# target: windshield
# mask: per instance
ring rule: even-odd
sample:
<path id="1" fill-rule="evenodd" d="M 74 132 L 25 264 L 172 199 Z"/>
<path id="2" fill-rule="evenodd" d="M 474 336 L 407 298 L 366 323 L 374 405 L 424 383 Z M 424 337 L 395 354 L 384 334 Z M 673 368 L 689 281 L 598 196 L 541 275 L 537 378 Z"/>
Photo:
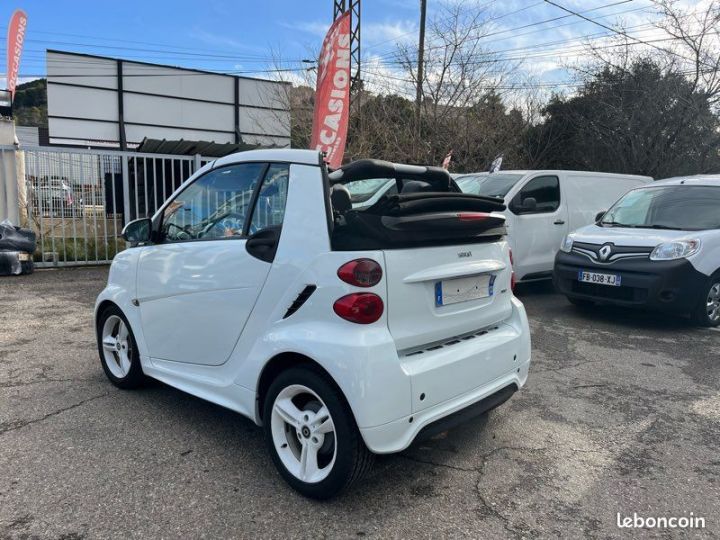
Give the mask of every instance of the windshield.
<path id="1" fill-rule="evenodd" d="M 470 194 L 478 194 L 480 184 L 487 176 L 487 174 L 473 174 L 471 175 L 465 175 L 457 177 L 455 180 L 458 186 L 462 192 Z"/>
<path id="2" fill-rule="evenodd" d="M 720 229 L 720 187 L 675 185 L 669 186 L 644 188 L 631 191 L 624 196 L 605 214 L 600 222 L 601 226 L 689 230 Z"/>
<path id="3" fill-rule="evenodd" d="M 524 175 L 520 174 L 497 173 L 482 175 L 469 175 L 458 178 L 456 182 L 463 192 L 483 196 L 503 199 L 510 190 Z"/>
<path id="4" fill-rule="evenodd" d="M 349 182 L 345 184 L 351 195 L 351 199 L 353 203 L 358 203 L 367 201 L 373 197 L 380 189 L 394 180 L 386 178 L 378 178 L 376 179 L 366 179 Z"/>

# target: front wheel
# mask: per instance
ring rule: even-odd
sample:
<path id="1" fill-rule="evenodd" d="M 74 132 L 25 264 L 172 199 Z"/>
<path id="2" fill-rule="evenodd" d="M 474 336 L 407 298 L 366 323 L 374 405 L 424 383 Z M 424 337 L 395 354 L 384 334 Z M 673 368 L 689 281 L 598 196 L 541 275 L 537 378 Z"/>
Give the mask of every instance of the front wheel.
<path id="1" fill-rule="evenodd" d="M 103 370 L 110 381 L 119 388 L 130 389 L 140 386 L 144 380 L 144 376 L 140 362 L 138 348 L 129 324 L 121 310 L 115 306 L 109 306 L 100 313 L 97 322 L 97 337 L 99 353 Z"/>
<path id="2" fill-rule="evenodd" d="M 307 368 L 294 368 L 281 373 L 271 385 L 265 398 L 263 418 L 266 441 L 275 465 L 287 483 L 303 495 L 315 499 L 329 499 L 346 489 L 363 477 L 371 468 L 373 456 L 366 447 L 358 430 L 351 412 L 338 389 L 318 370 Z"/>
<path id="3" fill-rule="evenodd" d="M 707 327 L 715 327 L 720 325 L 720 274 L 716 273 L 709 281 L 708 285 L 704 288 L 697 308 L 694 314 L 694 319 L 699 325 Z"/>

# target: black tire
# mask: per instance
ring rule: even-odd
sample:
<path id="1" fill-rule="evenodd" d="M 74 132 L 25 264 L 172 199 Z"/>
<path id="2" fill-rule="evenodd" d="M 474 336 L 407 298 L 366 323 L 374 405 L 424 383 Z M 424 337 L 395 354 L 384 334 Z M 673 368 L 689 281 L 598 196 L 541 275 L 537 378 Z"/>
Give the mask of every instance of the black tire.
<path id="1" fill-rule="evenodd" d="M 720 325 L 720 317 L 711 319 L 708 308 L 708 301 L 713 290 L 720 285 L 720 272 L 716 272 L 706 283 L 702 290 L 703 291 L 696 307 L 692 315 L 693 321 L 697 324 L 704 327 L 716 327 Z"/>
<path id="2" fill-rule="evenodd" d="M 352 412 L 339 389 L 318 369 L 309 366 L 289 369 L 279 374 L 270 386 L 263 404 L 263 420 L 266 442 L 273 461 L 284 480 L 294 489 L 306 497 L 321 500 L 329 499 L 348 489 L 362 479 L 372 468 L 374 456 L 367 448 L 358 430 Z M 336 446 L 335 461 L 329 474 L 321 481 L 314 483 L 303 482 L 287 469 L 279 455 L 273 438 L 271 424 L 272 410 L 276 399 L 280 392 L 291 385 L 302 385 L 310 389 L 323 401 L 329 412 L 335 428 L 334 442 Z"/>
<path id="3" fill-rule="evenodd" d="M 568 301 L 573 305 L 579 308 L 586 309 L 595 306 L 595 302 L 591 300 L 583 299 L 572 297 L 567 297 Z"/>
<path id="4" fill-rule="evenodd" d="M 145 376 L 142 370 L 137 344 L 131 327 L 121 310 L 116 305 L 110 305 L 102 310 L 97 319 L 96 332 L 98 347 L 98 351 L 102 367 L 108 379 L 117 387 L 123 389 L 134 389 L 142 386 L 145 381 Z M 117 316 L 123 321 L 128 330 L 128 337 L 130 345 L 130 350 L 128 355 L 130 359 L 130 368 L 127 374 L 123 377 L 119 377 L 112 373 L 106 362 L 102 341 L 102 330 L 107 320 L 112 316 Z"/>

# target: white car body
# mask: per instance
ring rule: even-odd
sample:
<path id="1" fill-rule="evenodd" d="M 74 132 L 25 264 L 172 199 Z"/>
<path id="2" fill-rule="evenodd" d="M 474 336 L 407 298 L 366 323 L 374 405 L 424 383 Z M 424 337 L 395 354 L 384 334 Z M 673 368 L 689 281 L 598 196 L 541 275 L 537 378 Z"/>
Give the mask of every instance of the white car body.
<path id="1" fill-rule="evenodd" d="M 118 253 L 112 263 L 107 286 L 97 298 L 96 314 L 111 302 L 122 310 L 136 338 L 143 373 L 174 387 L 240 413 L 261 425 L 260 384 L 269 365 L 301 356 L 321 367 L 337 384 L 348 403 L 365 444 L 374 453 L 397 452 L 407 447 L 424 427 L 510 386 L 521 388 L 527 379 L 531 355 L 528 323 L 523 304 L 512 295 L 508 246 L 504 240 L 468 246 L 443 246 L 402 250 L 336 251 L 331 248 L 328 226 L 327 177 L 317 152 L 301 150 L 258 150 L 229 155 L 206 165 L 177 190 L 156 214 L 156 220 L 182 191 L 209 171 L 233 164 L 260 162 L 289 164 L 289 180 L 282 232 L 272 264 L 249 255 L 246 238 L 193 241 L 137 246 Z M 380 319 L 371 324 L 353 324 L 333 314 L 333 301 L 359 289 L 341 281 L 336 272 L 346 262 L 360 258 L 372 258 L 382 266 L 383 280 L 366 291 L 380 295 L 386 307 Z M 433 285 L 440 279 L 495 272 L 495 296 L 437 308 L 433 303 Z M 291 317 L 285 313 L 304 289 L 311 284 L 318 288 Z"/>
<path id="2" fill-rule="evenodd" d="M 562 240 L 568 233 L 595 221 L 596 214 L 607 209 L 621 196 L 632 188 L 651 182 L 652 178 L 644 176 L 578 171 L 554 170 L 502 170 L 489 176 L 516 175 L 520 177 L 508 192 L 502 196 L 508 208 L 503 212 L 507 221 L 508 237 L 513 253 L 515 271 L 519 282 L 551 278 L 555 255 Z M 531 183 L 546 177 L 556 178 L 559 186 L 559 203 L 541 211 L 523 212 L 519 207 L 519 203 L 531 187 Z M 487 179 L 489 173 L 477 173 L 482 178 Z M 457 182 L 462 186 L 462 180 L 458 177 Z"/>
<path id="3" fill-rule="evenodd" d="M 570 233 L 563 242 L 555 263 L 555 281 L 558 289 L 572 299 L 582 302 L 610 302 L 628 306 L 637 305 L 657 310 L 696 315 L 702 324 L 712 325 L 713 319 L 703 320 L 703 307 L 714 312 L 716 325 L 720 314 L 720 209 L 712 200 L 720 200 L 720 176 L 698 175 L 657 181 L 630 191 L 615 207 L 627 204 L 628 212 L 637 212 L 636 216 L 661 214 L 660 220 L 674 218 L 673 228 L 653 228 L 641 225 L 606 224 L 601 220 Z M 590 272 L 614 276 L 621 280 L 618 287 L 602 285 L 589 288 L 578 286 L 579 272 Z M 653 214 L 652 206 L 646 207 L 638 203 L 622 203 L 626 200 L 640 201 L 643 193 L 659 193 L 668 186 L 680 190 L 666 195 Z M 709 215 L 716 216 L 714 228 L 707 224 L 701 228 L 682 228 L 678 224 Z M 687 253 L 665 256 L 658 255 L 661 246 L 689 246 Z M 719 194 L 713 197 L 706 192 L 683 197 L 681 193 L 698 187 L 711 188 Z M 619 294 L 622 289 L 627 294 Z"/>

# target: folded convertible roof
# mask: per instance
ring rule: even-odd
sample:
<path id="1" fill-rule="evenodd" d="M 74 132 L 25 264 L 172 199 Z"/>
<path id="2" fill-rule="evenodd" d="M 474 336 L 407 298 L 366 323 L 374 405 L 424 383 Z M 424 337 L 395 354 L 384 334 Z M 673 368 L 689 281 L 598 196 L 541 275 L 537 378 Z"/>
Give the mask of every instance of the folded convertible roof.
<path id="1" fill-rule="evenodd" d="M 451 178 L 447 170 L 439 167 L 423 166 L 392 163 L 387 161 L 372 159 L 362 159 L 347 164 L 331 172 L 328 176 L 331 184 L 342 184 L 358 180 L 378 178 L 390 178 L 408 180 L 417 180 L 426 182 L 434 186 L 443 187 L 446 191 L 451 183 Z"/>

